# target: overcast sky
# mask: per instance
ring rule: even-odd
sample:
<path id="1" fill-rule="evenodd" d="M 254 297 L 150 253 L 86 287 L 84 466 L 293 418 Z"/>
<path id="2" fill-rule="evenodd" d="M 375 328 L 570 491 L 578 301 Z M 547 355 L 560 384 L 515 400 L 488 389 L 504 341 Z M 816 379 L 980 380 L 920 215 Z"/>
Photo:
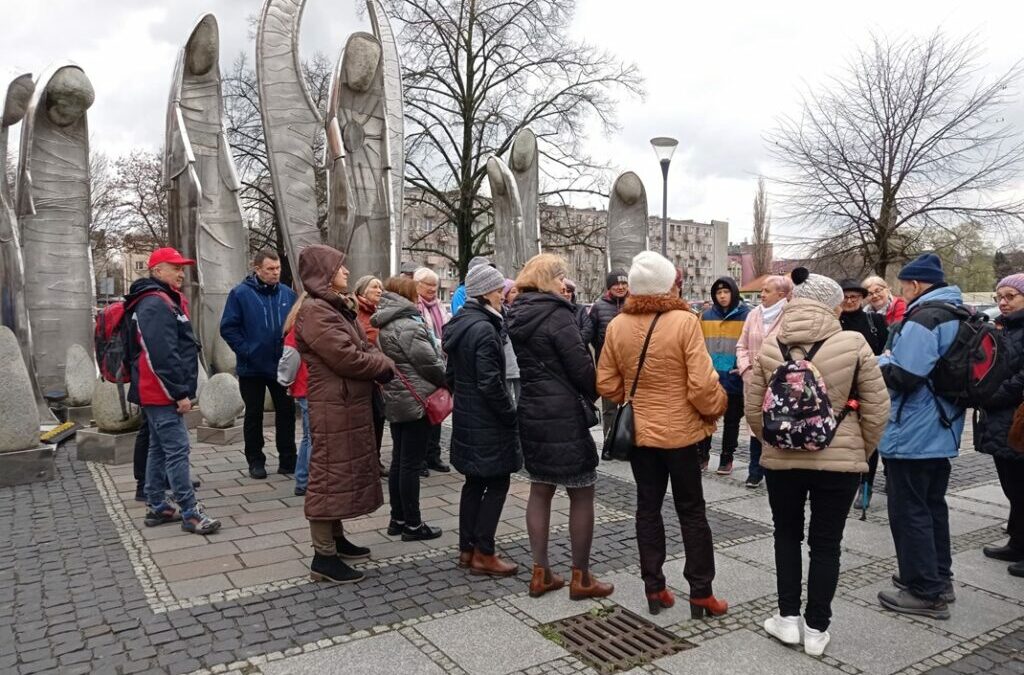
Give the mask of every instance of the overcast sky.
<path id="1" fill-rule="evenodd" d="M 952 36 L 973 34 L 983 50 L 984 73 L 994 75 L 1024 56 L 1020 34 L 1024 21 L 1024 3 L 996 0 L 953 1 L 947 0 L 861 0 L 853 4 L 802 1 L 685 3 L 672 0 L 579 0 L 574 36 L 609 48 L 626 61 L 635 62 L 646 78 L 647 100 L 622 102 L 619 113 L 620 133 L 610 138 L 592 134 L 591 152 L 622 170 L 636 170 L 648 189 L 650 211 L 660 214 L 661 173 L 648 142 L 652 136 L 671 135 L 681 141 L 669 175 L 669 212 L 672 217 L 729 220 L 732 241 L 749 236 L 752 200 L 757 173 L 772 173 L 763 151 L 762 135 L 779 115 L 793 111 L 801 89 L 841 70 L 846 59 L 875 32 L 898 36 L 929 34 L 940 26 Z M 252 55 L 249 19 L 259 12 L 262 0 L 0 0 L 0 16 L 5 26 L 0 42 L 0 72 L 40 72 L 48 63 L 69 58 L 83 67 L 95 86 L 97 99 L 89 114 L 94 147 L 114 155 L 142 146 L 154 149 L 162 143 L 166 100 L 176 53 L 201 12 L 214 11 L 221 26 L 223 70 L 243 50 Z M 334 58 L 350 31 L 368 29 L 368 22 L 355 13 L 356 0 L 308 0 L 300 48 L 305 55 L 319 50 Z M 1024 124 L 1024 102 L 1018 101 L 1008 116 Z"/>

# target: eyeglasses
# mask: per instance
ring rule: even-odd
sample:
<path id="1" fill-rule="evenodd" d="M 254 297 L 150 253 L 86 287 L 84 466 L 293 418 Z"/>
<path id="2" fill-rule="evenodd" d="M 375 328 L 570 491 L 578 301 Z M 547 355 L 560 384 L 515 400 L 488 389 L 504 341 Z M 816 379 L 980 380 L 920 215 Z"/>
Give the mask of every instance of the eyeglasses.
<path id="1" fill-rule="evenodd" d="M 1021 296 L 1021 293 L 1011 293 L 1001 294 L 997 293 L 992 296 L 993 301 L 997 303 L 1004 302 L 1004 301 L 1008 303 L 1013 302 L 1016 298 Z"/>
<path id="2" fill-rule="evenodd" d="M 871 291 L 868 292 L 868 296 L 871 297 L 880 296 L 884 295 L 886 289 L 880 288 L 875 290 Z"/>

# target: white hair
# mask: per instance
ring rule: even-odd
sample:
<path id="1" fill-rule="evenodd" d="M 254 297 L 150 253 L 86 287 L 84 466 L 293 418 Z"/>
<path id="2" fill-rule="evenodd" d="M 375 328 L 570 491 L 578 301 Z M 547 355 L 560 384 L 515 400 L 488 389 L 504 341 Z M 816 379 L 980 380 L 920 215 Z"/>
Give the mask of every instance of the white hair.
<path id="1" fill-rule="evenodd" d="M 432 282 L 436 284 L 439 283 L 439 277 L 434 271 L 427 267 L 419 267 L 415 272 L 413 278 L 417 282 Z"/>

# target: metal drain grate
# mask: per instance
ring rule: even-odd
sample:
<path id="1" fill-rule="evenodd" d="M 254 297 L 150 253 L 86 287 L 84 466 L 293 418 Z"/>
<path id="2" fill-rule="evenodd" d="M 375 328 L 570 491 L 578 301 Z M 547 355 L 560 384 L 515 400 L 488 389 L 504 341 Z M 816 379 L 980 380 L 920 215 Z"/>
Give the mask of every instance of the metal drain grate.
<path id="1" fill-rule="evenodd" d="M 694 645 L 629 611 L 619 607 L 594 609 L 589 613 L 571 617 L 541 626 L 540 632 L 601 673 L 614 673 L 628 670 L 657 659 L 694 647 Z"/>

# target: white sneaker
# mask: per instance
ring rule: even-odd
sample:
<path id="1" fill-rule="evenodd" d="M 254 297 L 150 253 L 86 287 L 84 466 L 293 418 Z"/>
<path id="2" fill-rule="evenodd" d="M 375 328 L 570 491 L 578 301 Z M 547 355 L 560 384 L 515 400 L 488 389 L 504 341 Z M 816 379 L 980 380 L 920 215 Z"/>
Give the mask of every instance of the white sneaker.
<path id="1" fill-rule="evenodd" d="M 783 643 L 792 645 L 799 644 L 801 640 L 801 621 L 799 616 L 782 616 L 777 614 L 766 620 L 763 625 L 765 630 L 771 635 Z"/>
<path id="2" fill-rule="evenodd" d="M 828 631 L 819 631 L 810 627 L 805 625 L 803 626 L 804 640 L 804 647 L 805 653 L 811 656 L 818 657 L 822 656 L 826 648 L 830 641 L 830 635 Z"/>

